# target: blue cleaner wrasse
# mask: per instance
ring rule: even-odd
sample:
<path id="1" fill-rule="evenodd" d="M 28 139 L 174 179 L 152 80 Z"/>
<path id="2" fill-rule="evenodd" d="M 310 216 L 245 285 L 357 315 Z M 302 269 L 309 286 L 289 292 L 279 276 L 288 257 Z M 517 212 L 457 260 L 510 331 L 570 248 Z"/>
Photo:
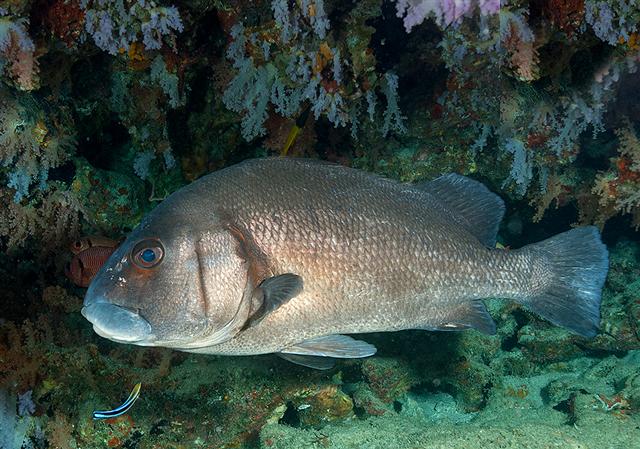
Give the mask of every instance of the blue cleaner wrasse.
<path id="1" fill-rule="evenodd" d="M 137 383 L 134 387 L 126 401 L 121 405 L 112 410 L 100 411 L 95 411 L 91 414 L 94 420 L 98 420 L 118 417 L 128 412 L 136 401 L 140 395 L 141 383 Z"/>

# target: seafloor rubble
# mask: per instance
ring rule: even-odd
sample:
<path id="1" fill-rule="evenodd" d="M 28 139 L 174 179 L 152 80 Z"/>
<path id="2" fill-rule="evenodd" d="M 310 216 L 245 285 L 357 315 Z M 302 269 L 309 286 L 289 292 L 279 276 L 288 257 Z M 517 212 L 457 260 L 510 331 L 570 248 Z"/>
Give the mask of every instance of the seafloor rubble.
<path id="1" fill-rule="evenodd" d="M 2 0 L 0 8 L 0 449 L 40 448 L 309 447 L 632 447 L 640 438 L 640 243 L 640 103 L 636 101 L 640 78 L 640 7 L 626 0 L 477 0 L 246 1 L 204 0 Z M 488 301 L 498 325 L 498 335 L 413 331 L 366 336 L 380 351 L 371 359 L 341 363 L 332 371 L 320 372 L 291 365 L 275 357 L 223 358 L 117 345 L 97 337 L 79 312 L 84 291 L 65 277 L 65 265 L 73 257 L 68 245 L 83 234 L 121 238 L 157 203 L 181 186 L 209 172 L 247 158 L 285 153 L 290 156 L 319 158 L 372 171 L 407 182 L 429 179 L 452 170 L 481 180 L 507 200 L 507 213 L 499 235 L 502 245 L 517 247 L 580 224 L 597 224 L 611 252 L 611 268 L 603 296 L 601 334 L 589 341 L 551 326 L 510 302 Z M 92 421 L 90 412 L 118 405 L 137 382 L 143 382 L 141 397 L 128 415 L 104 421 Z"/>

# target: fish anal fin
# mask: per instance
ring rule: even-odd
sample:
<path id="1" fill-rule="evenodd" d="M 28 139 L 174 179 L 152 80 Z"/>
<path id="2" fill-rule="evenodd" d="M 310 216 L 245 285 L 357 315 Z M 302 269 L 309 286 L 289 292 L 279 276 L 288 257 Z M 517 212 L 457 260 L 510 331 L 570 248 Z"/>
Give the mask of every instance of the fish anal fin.
<path id="1" fill-rule="evenodd" d="M 287 354 L 304 355 L 328 357 L 341 358 L 361 358 L 370 356 L 375 354 L 376 350 L 375 346 L 360 340 L 356 340 L 350 337 L 343 335 L 329 335 L 307 340 L 301 342 L 283 349 L 281 352 Z"/>
<path id="2" fill-rule="evenodd" d="M 461 175 L 451 173 L 427 182 L 416 184 L 415 187 L 432 195 L 448 210 L 452 213 L 455 219 L 469 232 L 490 248 L 495 246 L 498 228 L 504 214 L 505 208 L 503 200 L 481 183 Z"/>
<path id="3" fill-rule="evenodd" d="M 316 356 L 302 355 L 282 353 L 277 353 L 278 356 L 292 363 L 303 366 L 315 369 L 322 370 L 327 370 L 333 368 L 335 365 L 335 359 L 330 357 Z"/>
<path id="4" fill-rule="evenodd" d="M 494 335 L 496 332 L 496 326 L 494 321 L 488 312 L 484 304 L 479 299 L 461 304 L 450 310 L 445 320 L 439 323 L 426 325 L 420 328 L 426 330 L 449 331 L 459 331 L 469 329 L 475 329 L 487 335 Z"/>

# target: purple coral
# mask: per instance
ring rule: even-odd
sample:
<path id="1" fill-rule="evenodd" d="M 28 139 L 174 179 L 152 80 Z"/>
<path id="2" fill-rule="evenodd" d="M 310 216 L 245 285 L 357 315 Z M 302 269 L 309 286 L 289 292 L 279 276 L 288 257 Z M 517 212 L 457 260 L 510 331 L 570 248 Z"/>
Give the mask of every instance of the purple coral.
<path id="1" fill-rule="evenodd" d="M 19 416 L 23 416 L 21 417 L 32 415 L 35 411 L 36 408 L 32 398 L 32 390 L 28 390 L 23 394 L 18 394 L 18 403 L 17 407 Z"/>
<path id="2" fill-rule="evenodd" d="M 396 4 L 397 16 L 403 18 L 404 25 L 407 32 L 410 32 L 413 27 L 423 22 L 428 16 L 432 16 L 439 26 L 445 27 L 457 22 L 463 17 L 471 14 L 477 5 L 481 15 L 491 15 L 499 12 L 500 6 L 500 0 L 396 0 Z"/>
<path id="3" fill-rule="evenodd" d="M 612 45 L 616 45 L 620 37 L 629 41 L 630 34 L 638 30 L 638 10 L 631 5 L 627 0 L 618 0 L 606 1 L 590 0 L 585 3 L 585 19 L 591 26 L 599 39 Z"/>
<path id="4" fill-rule="evenodd" d="M 149 11 L 149 20 L 142 23 L 141 28 L 143 35 L 143 42 L 146 49 L 160 49 L 162 44 L 161 40 L 162 36 L 171 35 L 174 30 L 179 32 L 183 31 L 183 26 L 178 11 L 174 6 L 160 8 L 154 8 Z"/>
<path id="5" fill-rule="evenodd" d="M 138 41 L 140 34 L 146 50 L 160 49 L 163 37 L 173 37 L 174 33 L 183 31 L 183 26 L 178 11 L 174 6 L 165 7 L 159 6 L 145 0 L 140 0 L 126 7 L 122 0 L 81 0 L 80 5 L 85 11 L 85 28 L 87 33 L 93 37 L 94 41 L 98 47 L 114 55 L 121 49 L 127 50 L 131 44 Z"/>

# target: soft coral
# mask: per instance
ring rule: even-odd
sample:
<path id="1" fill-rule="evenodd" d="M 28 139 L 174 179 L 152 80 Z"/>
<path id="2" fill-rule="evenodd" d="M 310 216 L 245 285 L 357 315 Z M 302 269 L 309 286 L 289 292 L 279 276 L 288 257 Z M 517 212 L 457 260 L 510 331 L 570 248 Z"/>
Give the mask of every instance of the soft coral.
<path id="1" fill-rule="evenodd" d="M 0 8 L 0 67 L 4 67 L 16 84 L 17 87 L 23 90 L 32 90 L 38 87 L 37 71 L 38 69 L 35 53 L 35 46 L 28 34 L 27 29 L 28 20 L 24 19 L 13 19 L 6 15 L 6 12 Z"/>

